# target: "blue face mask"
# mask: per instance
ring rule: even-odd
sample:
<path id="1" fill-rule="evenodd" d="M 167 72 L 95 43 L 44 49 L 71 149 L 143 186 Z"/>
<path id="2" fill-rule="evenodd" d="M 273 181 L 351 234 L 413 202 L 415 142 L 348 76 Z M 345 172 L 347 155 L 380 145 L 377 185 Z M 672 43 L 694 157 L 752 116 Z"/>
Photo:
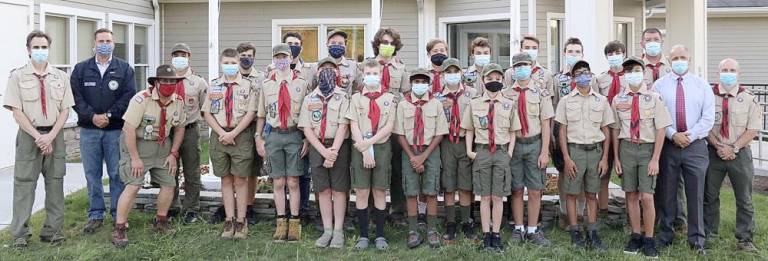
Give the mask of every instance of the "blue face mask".
<path id="1" fill-rule="evenodd" d="M 222 71 L 225 75 L 229 76 L 233 76 L 236 75 L 239 69 L 239 65 L 237 64 L 222 64 L 221 67 L 222 67 Z"/>
<path id="2" fill-rule="evenodd" d="M 681 75 L 685 74 L 688 70 L 688 61 L 686 60 L 679 60 L 675 61 L 672 61 L 671 65 L 673 70 L 676 74 Z"/>
<path id="3" fill-rule="evenodd" d="M 583 87 L 589 86 L 590 82 L 591 84 L 592 76 L 589 74 L 582 74 L 578 76 L 574 79 L 574 80 L 578 86 Z"/>
<path id="4" fill-rule="evenodd" d="M 336 82 L 336 70 L 334 69 L 327 68 L 321 70 L 318 77 L 318 86 L 321 92 L 325 96 L 327 96 L 334 90 Z"/>
<path id="5" fill-rule="evenodd" d="M 645 53 L 650 56 L 658 56 L 661 52 L 661 43 L 657 42 L 649 42 L 645 43 Z"/>
<path id="6" fill-rule="evenodd" d="M 630 72 L 624 74 L 624 77 L 627 82 L 630 86 L 638 86 L 642 83 L 644 76 L 642 72 Z"/>
<path id="7" fill-rule="evenodd" d="M 172 64 L 175 69 L 180 70 L 187 68 L 188 67 L 188 63 L 189 61 L 187 57 L 173 57 L 171 61 Z"/>
<path id="8" fill-rule="evenodd" d="M 47 49 L 32 49 L 31 52 L 31 59 L 37 63 L 43 63 L 43 62 L 47 61 L 49 54 L 49 50 Z"/>
<path id="9" fill-rule="evenodd" d="M 291 45 L 290 47 L 292 58 L 294 59 L 300 55 L 302 47 L 297 45 Z"/>
<path id="10" fill-rule="evenodd" d="M 515 75 L 515 79 L 518 80 L 526 80 L 530 79 L 530 77 L 532 69 L 530 65 L 522 65 L 524 66 L 519 66 L 514 68 Z"/>
<path id="11" fill-rule="evenodd" d="M 608 55 L 607 58 L 608 62 L 610 67 L 615 67 L 613 68 L 620 67 L 621 67 L 623 60 L 623 55 Z"/>
<path id="12" fill-rule="evenodd" d="M 416 83 L 412 84 L 412 91 L 416 96 L 420 97 L 427 93 L 427 92 L 429 88 L 429 84 L 423 83 Z"/>
<path id="13" fill-rule="evenodd" d="M 530 56 L 532 61 L 536 61 L 537 59 L 538 54 L 538 50 L 536 49 L 525 49 L 527 50 L 522 50 Z"/>
<path id="14" fill-rule="evenodd" d="M 578 57 L 580 56 L 566 55 L 565 57 L 566 65 L 567 63 L 568 67 L 571 67 L 582 58 Z"/>
<path id="15" fill-rule="evenodd" d="M 343 45 L 332 45 L 328 46 L 329 55 L 334 58 L 337 59 L 341 57 L 345 54 L 346 50 L 346 47 Z"/>
<path id="16" fill-rule="evenodd" d="M 446 73 L 445 75 L 444 73 L 444 78 L 445 82 L 449 85 L 454 85 L 459 84 L 459 83 L 461 80 L 461 73 Z"/>
<path id="17" fill-rule="evenodd" d="M 720 83 L 724 85 L 725 86 L 731 87 L 736 85 L 737 83 L 737 73 L 735 73 L 721 72 L 719 76 Z"/>
<path id="18" fill-rule="evenodd" d="M 490 63 L 490 55 L 475 55 L 474 58 L 475 65 L 482 67 L 483 67 Z"/>
<path id="19" fill-rule="evenodd" d="M 102 44 L 97 44 L 95 48 L 95 53 L 99 55 L 106 56 L 107 56 L 111 55 L 114 50 L 114 48 L 111 44 L 105 43 L 100 43 Z"/>
<path id="20" fill-rule="evenodd" d="M 363 78 L 363 82 L 366 87 L 370 89 L 375 89 L 379 87 L 380 83 L 380 79 L 379 75 L 365 75 Z"/>

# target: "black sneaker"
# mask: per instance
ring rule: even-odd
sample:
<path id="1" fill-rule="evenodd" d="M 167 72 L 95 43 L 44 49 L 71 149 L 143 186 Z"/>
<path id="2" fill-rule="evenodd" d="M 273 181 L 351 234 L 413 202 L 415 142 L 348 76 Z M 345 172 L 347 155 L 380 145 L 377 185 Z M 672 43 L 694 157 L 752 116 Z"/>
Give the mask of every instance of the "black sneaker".
<path id="1" fill-rule="evenodd" d="M 179 217 L 181 210 L 178 208 L 172 208 L 168 210 L 167 215 L 167 216 L 169 220 L 173 220 Z"/>
<path id="2" fill-rule="evenodd" d="M 426 214 L 420 214 L 422 213 L 418 214 L 418 224 L 421 226 L 426 226 L 427 220 Z"/>
<path id="3" fill-rule="evenodd" d="M 606 247 L 604 246 L 603 245 L 600 239 L 596 230 L 591 230 L 593 231 L 588 231 L 586 236 L 586 240 L 589 245 L 593 250 L 598 250 L 596 251 L 602 252 L 606 251 Z"/>
<path id="4" fill-rule="evenodd" d="M 488 251 L 492 250 L 492 240 L 491 233 L 483 233 L 483 236 L 482 245 L 479 246 L 479 250 L 484 251 Z"/>
<path id="5" fill-rule="evenodd" d="M 190 224 L 194 223 L 198 221 L 198 217 L 197 212 L 192 211 L 188 211 L 185 215 L 183 221 L 184 224 Z"/>
<path id="6" fill-rule="evenodd" d="M 462 231 L 467 239 L 473 241 L 478 239 L 477 237 L 477 233 L 475 232 L 474 225 L 470 222 L 463 222 L 462 225 Z"/>
<path id="7" fill-rule="evenodd" d="M 457 224 L 454 222 L 450 222 L 446 224 L 446 231 L 444 235 L 443 234 L 443 239 L 446 244 L 450 244 L 454 242 L 456 238 L 456 232 Z"/>
<path id="8" fill-rule="evenodd" d="M 389 215 L 389 220 L 392 225 L 398 227 L 403 227 L 407 226 L 407 223 L 403 213 L 398 212 L 394 212 Z"/>
<path id="9" fill-rule="evenodd" d="M 551 242 L 547 239 L 546 238 L 541 230 L 542 229 L 537 229 L 537 231 L 533 233 L 530 233 L 526 234 L 526 240 L 534 245 L 541 247 L 547 247 L 551 245 Z"/>
<path id="10" fill-rule="evenodd" d="M 502 252 L 504 251 L 504 245 L 502 242 L 502 241 L 501 237 L 499 233 L 492 233 L 491 238 L 492 236 L 491 241 L 492 247 L 495 251 Z"/>
<path id="11" fill-rule="evenodd" d="M 570 232 L 571 236 L 571 241 L 573 246 L 577 248 L 584 248 L 585 246 L 585 244 L 584 239 L 579 230 L 573 230 Z"/>
<path id="12" fill-rule="evenodd" d="M 253 205 L 249 205 L 246 210 L 246 215 L 245 217 L 247 222 L 249 226 L 253 226 L 254 225 L 258 222 L 257 219 L 257 214 L 253 208 Z"/>
<path id="13" fill-rule="evenodd" d="M 209 224 L 217 224 L 225 221 L 226 217 L 224 207 L 223 205 L 218 207 L 209 220 Z"/>
<path id="14" fill-rule="evenodd" d="M 627 244 L 623 252 L 626 254 L 636 255 L 641 250 L 641 248 L 644 248 L 645 244 L 643 237 L 639 234 L 635 233 L 633 233 L 632 232 L 630 241 Z M 655 247 L 655 241 L 654 243 L 654 249 Z"/>
<path id="15" fill-rule="evenodd" d="M 654 239 L 655 238 L 649 237 L 651 238 L 644 238 L 642 242 L 643 243 L 642 248 L 643 255 L 646 257 L 655 259 L 659 258 L 659 252 L 656 247 L 656 243 Z"/>

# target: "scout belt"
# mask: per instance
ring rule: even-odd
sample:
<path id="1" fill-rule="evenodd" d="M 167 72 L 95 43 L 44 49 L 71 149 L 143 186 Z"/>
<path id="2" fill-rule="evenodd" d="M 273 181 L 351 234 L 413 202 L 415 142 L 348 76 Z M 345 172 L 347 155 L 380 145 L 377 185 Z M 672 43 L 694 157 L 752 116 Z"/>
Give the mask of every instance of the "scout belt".
<path id="1" fill-rule="evenodd" d="M 598 146 L 602 146 L 602 142 L 597 142 L 599 143 L 589 144 L 581 144 L 569 143 L 569 145 L 573 146 L 578 149 L 586 151 L 590 151 L 594 150 L 598 148 Z"/>
<path id="2" fill-rule="evenodd" d="M 298 131 L 298 128 L 295 126 L 285 129 L 281 128 L 275 128 L 273 127 L 271 131 L 274 132 L 276 132 L 282 134 L 286 134 Z"/>
<path id="3" fill-rule="evenodd" d="M 525 144 L 530 144 L 539 141 L 541 138 L 541 134 L 538 134 L 538 135 L 527 137 L 522 137 L 516 138 L 516 143 Z"/>
<path id="4" fill-rule="evenodd" d="M 53 126 L 41 126 L 39 127 L 35 127 L 36 130 L 43 132 L 50 132 L 52 130 Z"/>
<path id="5" fill-rule="evenodd" d="M 496 150 L 502 150 L 506 151 L 508 147 L 508 144 L 496 144 Z M 475 145 L 476 149 L 490 149 L 490 145 L 488 144 L 477 144 Z"/>

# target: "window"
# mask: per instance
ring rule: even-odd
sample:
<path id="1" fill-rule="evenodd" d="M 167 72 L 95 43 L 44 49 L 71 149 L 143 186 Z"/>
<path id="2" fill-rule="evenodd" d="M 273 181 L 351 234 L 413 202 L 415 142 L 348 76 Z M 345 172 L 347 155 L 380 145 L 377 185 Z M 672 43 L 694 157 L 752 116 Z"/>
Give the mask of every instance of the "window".
<path id="1" fill-rule="evenodd" d="M 115 46 L 113 56 L 120 58 L 124 60 L 128 60 L 127 57 L 127 48 L 128 32 L 127 25 L 114 23 L 112 25 L 112 29 L 114 37 L 113 41 Z"/>
<path id="2" fill-rule="evenodd" d="M 153 72 L 152 70 L 156 65 L 156 60 L 157 52 L 153 48 L 154 31 L 153 20 L 109 13 L 108 16 L 110 25 L 114 35 L 115 47 L 114 56 L 126 60 L 129 64 L 133 65 L 135 82 L 137 91 L 148 88 L 146 80 Z"/>
<path id="3" fill-rule="evenodd" d="M 447 37 L 450 55 L 454 56 L 464 63 L 463 66 L 469 66 L 472 62 L 470 61 L 471 51 L 469 49 L 473 40 L 477 37 L 483 37 L 488 38 L 492 46 L 491 53 L 491 61 L 500 65 L 505 68 L 510 67 L 510 23 L 507 19 L 506 21 L 489 21 L 477 22 L 451 23 L 447 24 Z"/>
<path id="4" fill-rule="evenodd" d="M 93 56 L 93 33 L 98 29 L 96 21 L 82 19 L 78 19 L 77 24 L 77 61 L 82 61 Z"/>
<path id="5" fill-rule="evenodd" d="M 634 24 L 634 18 L 630 17 L 614 17 L 614 25 L 613 34 L 614 38 L 612 39 L 624 43 L 627 49 L 627 57 L 634 55 L 634 40 L 633 36 Z"/>
<path id="6" fill-rule="evenodd" d="M 134 61 L 135 77 L 137 89 L 146 89 L 146 83 L 147 73 L 149 69 L 148 58 L 148 45 L 149 31 L 146 26 L 141 26 L 137 25 L 134 29 Z"/>
<path id="7" fill-rule="evenodd" d="M 347 47 L 345 57 L 358 62 L 362 62 L 365 57 L 373 56 L 372 50 L 366 39 L 372 38 L 373 33 L 368 31 L 370 19 L 358 18 L 352 18 L 350 19 L 276 19 L 272 21 L 273 27 L 273 34 L 272 41 L 273 45 L 281 42 L 284 34 L 288 32 L 298 32 L 302 37 L 302 53 L 299 57 L 306 62 L 317 62 L 318 60 L 328 56 L 326 44 L 328 33 L 336 29 L 343 30 L 348 36 L 346 45 Z"/>
<path id="8" fill-rule="evenodd" d="M 564 20 L 564 14 L 558 13 L 547 13 L 548 21 L 548 30 L 547 34 L 548 50 L 548 67 L 554 72 L 559 72 L 561 69 L 562 58 L 561 55 L 561 51 L 564 47 L 563 45 L 565 40 L 564 33 L 565 29 Z"/>
<path id="9" fill-rule="evenodd" d="M 51 64 L 64 70 L 72 66 L 69 61 L 69 31 L 68 18 L 56 16 L 46 16 L 45 32 L 46 32 L 50 35 L 52 44 L 50 45 L 49 56 L 49 61 Z"/>

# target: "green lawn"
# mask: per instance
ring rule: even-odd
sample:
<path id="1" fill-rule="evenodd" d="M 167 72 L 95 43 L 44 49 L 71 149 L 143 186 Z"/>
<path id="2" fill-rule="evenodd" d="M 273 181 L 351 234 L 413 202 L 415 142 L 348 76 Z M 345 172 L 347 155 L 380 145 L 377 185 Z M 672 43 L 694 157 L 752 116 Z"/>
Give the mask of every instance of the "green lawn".
<path id="1" fill-rule="evenodd" d="M 457 245 L 434 250 L 424 247 L 409 251 L 405 246 L 406 230 L 388 228 L 387 232 L 392 248 L 387 252 L 378 252 L 374 250 L 359 252 L 350 249 L 356 238 L 353 234 L 347 234 L 347 250 L 320 250 L 313 246 L 314 241 L 320 234 L 305 226 L 304 240 L 296 244 L 277 244 L 270 241 L 272 229 L 268 222 L 263 222 L 251 228 L 249 240 L 239 241 L 222 241 L 218 237 L 222 225 L 213 226 L 201 223 L 190 226 L 177 225 L 177 234 L 170 236 L 159 236 L 149 233 L 149 220 L 154 216 L 149 213 L 133 213 L 129 221 L 131 227 L 129 231 L 130 245 L 124 249 L 117 249 L 110 244 L 110 226 L 106 226 L 98 234 L 86 236 L 79 233 L 86 220 L 87 199 L 85 191 L 80 191 L 66 198 L 67 214 L 65 218 L 64 232 L 68 240 L 58 248 L 39 242 L 37 235 L 44 216 L 41 212 L 33 216 L 32 223 L 35 232 L 29 250 L 19 251 L 9 247 L 11 240 L 7 231 L 0 232 L 0 260 L 217 260 L 486 260 L 492 258 L 527 260 L 644 260 L 639 257 L 630 257 L 621 253 L 627 237 L 624 231 L 602 229 L 603 240 L 611 249 L 606 255 L 599 255 L 593 252 L 577 251 L 570 248 L 568 235 L 558 229 L 546 233 L 556 246 L 544 249 L 527 246 L 507 247 L 505 254 L 485 253 L 477 251 L 474 245 L 464 241 Z M 763 228 L 768 227 L 768 196 L 755 194 L 754 199 L 757 231 L 755 243 L 761 249 L 760 256 L 735 251 L 736 242 L 733 236 L 735 207 L 732 193 L 724 189 L 722 198 L 723 214 L 719 241 L 714 244 L 707 259 L 714 260 L 768 260 L 768 235 Z M 696 258 L 682 237 L 678 237 L 675 246 L 662 252 L 664 259 L 687 260 Z M 503 230 L 502 234 L 505 238 L 510 234 Z"/>

